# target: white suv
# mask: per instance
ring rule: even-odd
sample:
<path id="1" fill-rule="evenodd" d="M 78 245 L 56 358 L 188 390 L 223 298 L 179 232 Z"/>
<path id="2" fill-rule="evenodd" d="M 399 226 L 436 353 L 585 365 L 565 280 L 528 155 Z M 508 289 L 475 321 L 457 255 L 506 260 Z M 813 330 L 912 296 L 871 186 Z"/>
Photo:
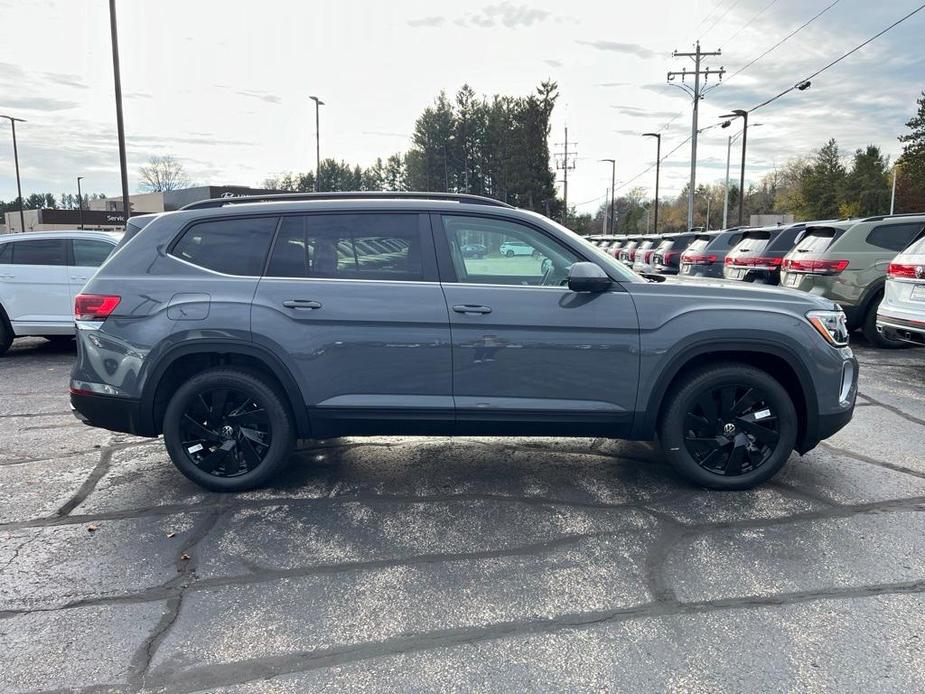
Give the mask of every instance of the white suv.
<path id="1" fill-rule="evenodd" d="M 15 337 L 39 336 L 57 339 L 70 339 L 75 333 L 73 314 L 74 299 L 84 285 L 111 253 L 122 236 L 118 232 L 74 231 L 32 232 L 0 236 L 0 356 L 5 353 Z"/>
<path id="2" fill-rule="evenodd" d="M 894 258 L 888 266 L 886 286 L 883 298 L 879 305 L 876 321 L 876 330 L 890 339 L 896 339 L 919 345 L 925 345 L 925 236 L 915 242 Z"/>

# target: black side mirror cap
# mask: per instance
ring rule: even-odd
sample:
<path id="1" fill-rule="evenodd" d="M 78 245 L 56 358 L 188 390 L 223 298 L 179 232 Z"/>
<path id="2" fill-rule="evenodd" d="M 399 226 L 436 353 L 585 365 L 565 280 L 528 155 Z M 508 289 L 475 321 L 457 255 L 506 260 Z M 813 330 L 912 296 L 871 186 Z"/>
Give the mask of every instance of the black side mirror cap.
<path id="1" fill-rule="evenodd" d="M 568 274 L 568 288 L 574 292 L 600 292 L 607 291 L 612 285 L 612 280 L 599 266 L 594 263 L 588 262 L 577 262 L 570 266 Z"/>

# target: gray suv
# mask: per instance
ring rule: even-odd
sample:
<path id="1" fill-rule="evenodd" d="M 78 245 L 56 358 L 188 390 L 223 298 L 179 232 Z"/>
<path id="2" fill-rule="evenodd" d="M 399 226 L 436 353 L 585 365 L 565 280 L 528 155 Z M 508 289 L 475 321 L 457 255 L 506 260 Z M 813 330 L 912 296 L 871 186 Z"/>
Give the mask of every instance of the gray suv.
<path id="1" fill-rule="evenodd" d="M 750 285 L 646 280 L 550 219 L 491 200 L 465 195 L 363 193 L 205 201 L 156 217 L 107 260 L 75 301 L 79 353 L 69 383 L 76 415 L 90 425 L 151 437 L 162 434 L 170 457 L 182 473 L 208 489 L 230 491 L 256 487 L 284 467 L 298 439 L 387 434 L 597 436 L 658 441 L 676 470 L 700 486 L 742 490 L 768 479 L 783 466 L 793 449 L 804 453 L 845 425 L 853 414 L 859 369 L 848 344 L 844 316 L 832 301 L 796 291 Z M 461 251 L 469 243 L 497 250 L 505 241 L 530 245 L 534 252 L 509 258 L 492 251 L 479 258 Z"/>

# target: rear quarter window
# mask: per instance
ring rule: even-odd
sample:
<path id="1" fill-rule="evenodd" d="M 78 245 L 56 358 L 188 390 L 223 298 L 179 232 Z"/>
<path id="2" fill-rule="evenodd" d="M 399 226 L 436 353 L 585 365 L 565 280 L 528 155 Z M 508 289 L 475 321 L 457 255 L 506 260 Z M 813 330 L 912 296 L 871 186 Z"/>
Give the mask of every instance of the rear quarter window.
<path id="1" fill-rule="evenodd" d="M 242 276 L 260 276 L 267 255 L 268 249 L 277 225 L 278 217 L 262 217 L 258 218 L 215 220 L 197 223 L 189 227 L 175 243 L 171 251 L 171 255 L 200 267 L 229 275 Z"/>
<path id="2" fill-rule="evenodd" d="M 885 224 L 877 226 L 869 232 L 866 238 L 867 243 L 884 249 L 899 252 L 906 248 L 921 232 L 924 225 L 920 222 L 901 224 Z"/>

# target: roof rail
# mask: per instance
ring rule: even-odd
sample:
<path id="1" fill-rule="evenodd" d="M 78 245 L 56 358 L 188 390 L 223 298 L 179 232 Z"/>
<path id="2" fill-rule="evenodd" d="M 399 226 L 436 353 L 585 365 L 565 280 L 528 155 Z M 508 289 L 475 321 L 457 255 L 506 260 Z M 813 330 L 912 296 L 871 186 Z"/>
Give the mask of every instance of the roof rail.
<path id="1" fill-rule="evenodd" d="M 228 205 L 265 202 L 331 200 L 381 200 L 385 199 L 410 200 L 437 200 L 509 208 L 513 206 L 499 200 L 477 195 L 435 192 L 400 192 L 378 191 L 342 191 L 332 192 L 288 193 L 244 196 L 208 199 L 188 204 L 179 209 L 185 210 L 216 208 Z"/>
<path id="2" fill-rule="evenodd" d="M 911 213 L 902 213 L 888 214 L 869 217 L 855 220 L 859 222 L 882 221 L 882 220 L 897 217 L 920 217 L 925 216 L 925 212 L 915 212 Z"/>

